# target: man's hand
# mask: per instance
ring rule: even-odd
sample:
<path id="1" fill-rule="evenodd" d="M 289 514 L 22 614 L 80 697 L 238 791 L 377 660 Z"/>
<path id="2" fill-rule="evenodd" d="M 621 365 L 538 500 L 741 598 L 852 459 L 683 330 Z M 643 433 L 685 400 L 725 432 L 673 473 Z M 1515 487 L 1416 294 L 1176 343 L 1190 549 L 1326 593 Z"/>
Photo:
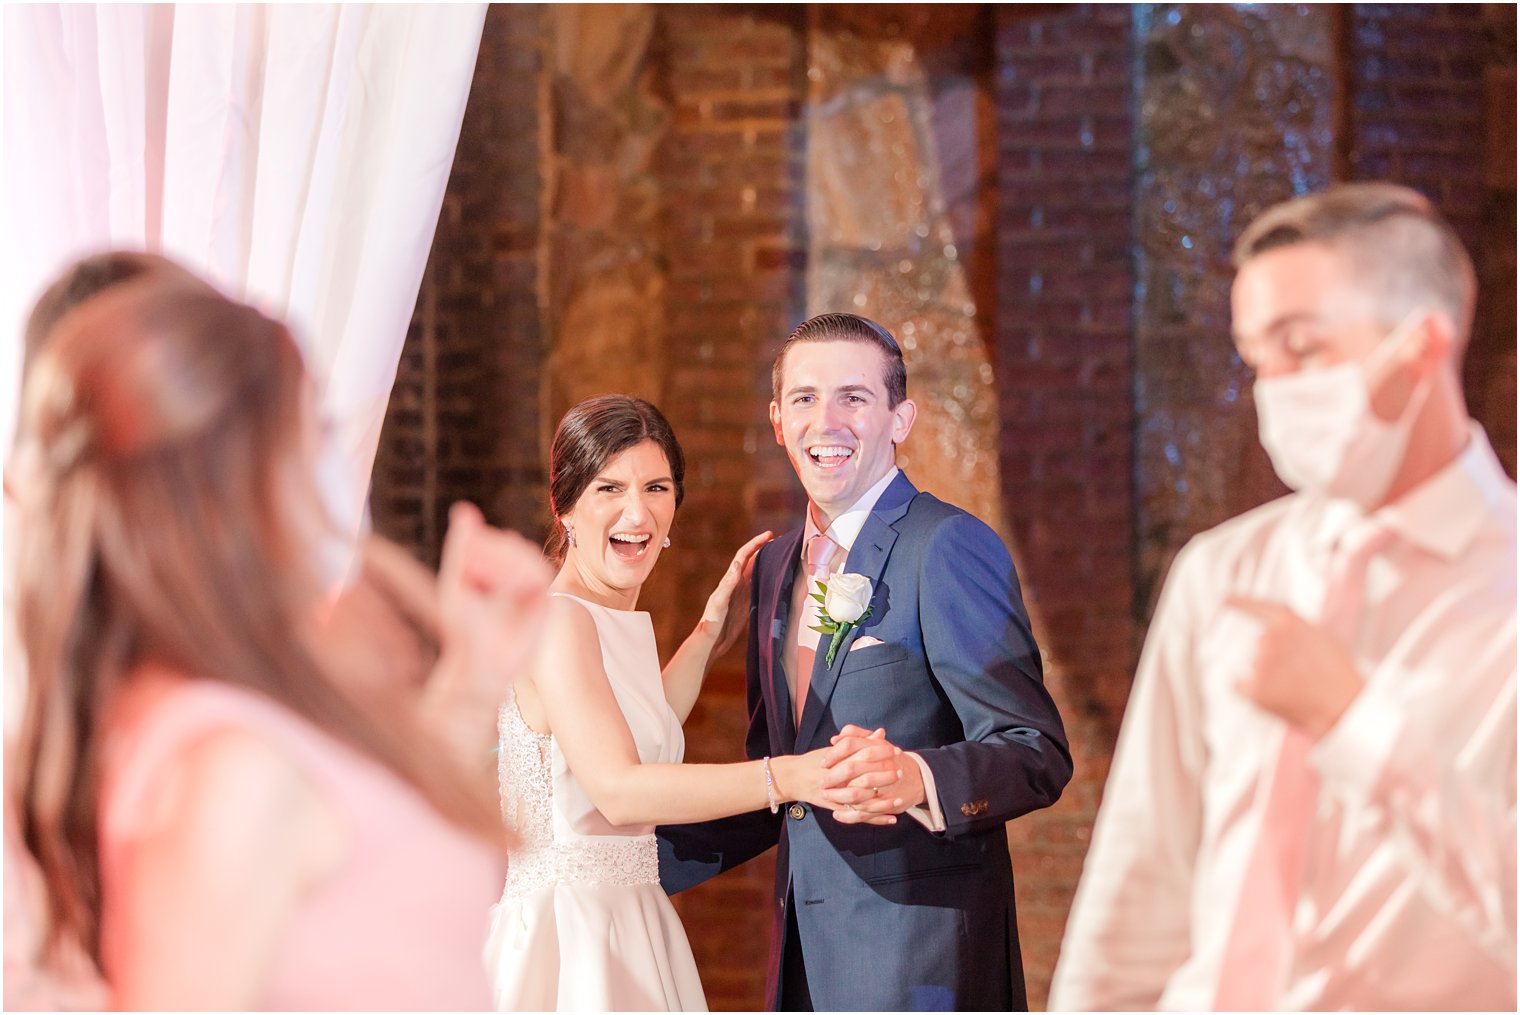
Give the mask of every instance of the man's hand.
<path id="1" fill-rule="evenodd" d="M 1307 621 L 1281 603 L 1236 596 L 1226 600 L 1226 606 L 1244 612 L 1262 624 L 1250 670 L 1236 685 L 1238 691 L 1259 707 L 1300 728 L 1316 741 L 1332 728 L 1366 684 L 1347 651 L 1329 631 Z"/>
<path id="2" fill-rule="evenodd" d="M 831 745 L 823 759 L 823 779 L 824 795 L 835 804 L 834 818 L 842 823 L 882 823 L 879 819 L 882 815 L 897 814 L 924 803 L 925 791 L 919 766 L 911 760 L 901 758 L 902 751 L 887 740 L 884 729 L 870 730 L 848 723 L 831 741 Z M 895 783 L 871 787 L 854 775 L 849 760 L 859 753 L 883 745 L 890 747 L 898 760 Z"/>

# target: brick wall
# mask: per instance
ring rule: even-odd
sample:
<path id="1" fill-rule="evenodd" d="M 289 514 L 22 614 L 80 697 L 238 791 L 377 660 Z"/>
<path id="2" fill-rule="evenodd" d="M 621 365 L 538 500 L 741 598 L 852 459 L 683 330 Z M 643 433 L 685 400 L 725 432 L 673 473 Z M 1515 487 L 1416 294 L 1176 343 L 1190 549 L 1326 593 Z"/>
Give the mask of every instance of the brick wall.
<path id="1" fill-rule="evenodd" d="M 1484 22 L 1478 4 L 1435 5 L 1353 4 L 1345 44 L 1347 116 L 1343 141 L 1347 148 L 1347 175 L 1353 179 L 1390 180 L 1415 187 L 1437 203 L 1470 248 L 1476 246 L 1483 200 Z"/>
<path id="2" fill-rule="evenodd" d="M 1058 805 L 1011 824 L 1021 937 L 1032 1007 L 1042 1008 L 1104 779 L 1113 736 L 1134 663 L 1133 580 L 1131 311 L 1134 285 L 1131 263 L 1131 14 L 1121 5 L 1064 5 L 1039 11 L 999 7 L 996 12 L 996 99 L 999 143 L 997 380 L 1002 414 L 1001 461 L 1006 508 L 1027 604 L 1046 660 L 1046 677 L 1065 718 L 1076 762 L 1074 779 Z"/>
<path id="3" fill-rule="evenodd" d="M 1383 179 L 1406 184 L 1426 194 L 1450 220 L 1474 257 L 1480 285 L 1478 312 L 1464 378 L 1471 412 L 1487 429 L 1511 475 L 1515 473 L 1515 55 L 1515 18 L 1512 6 L 1467 4 L 1433 5 L 1366 4 L 1349 8 L 1345 56 L 1347 98 L 1346 171 L 1350 179 Z"/>
<path id="4" fill-rule="evenodd" d="M 1499 455 L 1513 478 L 1516 474 L 1516 339 L 1517 215 L 1516 194 L 1517 140 L 1516 9 L 1513 5 L 1490 4 L 1483 7 L 1485 24 L 1484 57 L 1485 112 L 1483 129 L 1485 174 L 1485 193 L 1477 251 L 1479 279 L 1479 306 L 1467 362 L 1466 388 L 1473 415 L 1483 423 Z"/>
<path id="5" fill-rule="evenodd" d="M 377 453 L 370 504 L 376 531 L 410 547 L 418 557 L 436 564 L 450 504 L 461 498 L 478 504 L 490 521 L 541 539 L 546 519 L 539 380 L 546 353 L 537 297 L 537 260 L 542 182 L 540 138 L 546 38 L 541 10 L 531 5 L 494 5 L 488 10 L 473 84 L 433 246 L 404 348 Z"/>
<path id="6" fill-rule="evenodd" d="M 674 6 L 662 8 L 654 44 L 665 86 L 675 103 L 675 121 L 657 161 L 664 202 L 663 231 L 669 276 L 668 321 L 670 347 L 665 407 L 688 455 L 687 493 L 668 552 L 648 593 L 669 651 L 687 631 L 738 546 L 767 527 L 780 533 L 798 522 L 803 502 L 785 454 L 776 446 L 767 420 L 771 360 L 801 315 L 803 242 L 800 108 L 805 92 L 805 8 Z M 769 856 L 677 897 L 713 1010 L 762 1008 L 774 859 Z M 742 761 L 746 718 L 742 643 L 717 665 L 686 727 L 689 761 Z"/>
<path id="7" fill-rule="evenodd" d="M 683 623 L 671 634 L 683 636 L 728 560 L 742 543 L 766 527 L 788 527 L 796 517 L 795 480 L 767 422 L 771 359 L 801 314 L 802 222 L 799 115 L 804 82 L 802 12 L 787 9 L 693 7 L 664 8 L 654 43 L 665 87 L 673 97 L 674 123 L 656 160 L 663 198 L 662 230 L 669 277 L 667 308 L 669 344 L 665 407 L 688 453 L 687 500 L 678 522 L 679 548 L 659 577 Z"/>

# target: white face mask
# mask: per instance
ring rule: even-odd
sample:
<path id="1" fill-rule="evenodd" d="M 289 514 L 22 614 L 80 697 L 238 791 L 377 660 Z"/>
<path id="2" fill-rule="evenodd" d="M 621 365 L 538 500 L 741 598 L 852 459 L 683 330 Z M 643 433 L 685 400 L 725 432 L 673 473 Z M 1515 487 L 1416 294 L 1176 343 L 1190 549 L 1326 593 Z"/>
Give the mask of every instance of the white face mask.
<path id="1" fill-rule="evenodd" d="M 1292 489 L 1352 501 L 1368 509 L 1378 504 L 1389 489 L 1405 457 L 1412 428 L 1431 385 L 1430 376 L 1419 379 L 1398 419 L 1389 422 L 1378 417 L 1371 407 L 1371 392 L 1386 379 L 1386 366 L 1408 334 L 1403 325 L 1381 343 L 1365 363 L 1347 363 L 1332 368 L 1258 380 L 1254 387 L 1260 439 L 1279 477 Z"/>

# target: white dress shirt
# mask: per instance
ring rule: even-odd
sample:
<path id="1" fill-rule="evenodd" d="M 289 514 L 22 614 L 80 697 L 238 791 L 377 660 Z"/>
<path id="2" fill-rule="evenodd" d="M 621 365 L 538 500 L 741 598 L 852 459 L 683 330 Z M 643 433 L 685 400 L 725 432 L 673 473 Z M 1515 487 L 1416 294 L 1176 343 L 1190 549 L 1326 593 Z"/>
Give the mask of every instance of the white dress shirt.
<path id="1" fill-rule="evenodd" d="M 825 534 L 844 551 L 836 553 L 831 563 L 830 574 L 846 571 L 846 558 L 877 501 L 901 472 L 895 466 L 833 521 Z M 946 828 L 933 774 L 927 763 L 915 752 L 904 752 L 904 756 L 912 759 L 921 772 L 926 798 L 924 805 L 909 808 L 906 812 L 931 832 L 943 832 Z M 797 647 L 818 649 L 825 637 L 810 629 L 816 621 L 816 612 L 810 600 L 804 604 L 809 607 L 802 617 L 794 615 L 789 622 L 790 636 Z M 807 574 L 806 549 L 811 539 L 820 532 L 810 506 L 803 534 L 801 560 L 798 570 L 798 580 L 803 580 Z M 793 664 L 785 667 L 788 687 L 794 701 L 796 696 L 796 677 L 793 671 L 797 654 L 794 650 L 786 653 L 786 659 Z M 887 738 L 891 739 L 892 731 L 887 729 Z"/>
<path id="2" fill-rule="evenodd" d="M 1368 683 L 1337 724 L 1311 748 L 1309 759 L 1321 781 L 1293 923 L 1290 973 L 1278 1007 L 1285 1009 L 1510 1009 L 1516 1006 L 1516 492 L 1475 423 L 1465 452 L 1436 476 L 1372 517 L 1395 537 L 1368 565 L 1363 623 L 1353 653 Z M 1255 624 L 1222 604 L 1232 594 L 1283 602 L 1310 620 L 1319 611 L 1335 540 L 1361 517 L 1356 506 L 1297 494 L 1274 501 L 1194 538 L 1177 557 L 1150 628 L 1052 986 L 1051 1010 L 1209 1009 L 1214 1002 L 1247 863 L 1259 837 L 1265 800 L 1256 793 L 1263 766 L 1271 764 L 1285 727 L 1234 690 L 1255 646 Z"/>

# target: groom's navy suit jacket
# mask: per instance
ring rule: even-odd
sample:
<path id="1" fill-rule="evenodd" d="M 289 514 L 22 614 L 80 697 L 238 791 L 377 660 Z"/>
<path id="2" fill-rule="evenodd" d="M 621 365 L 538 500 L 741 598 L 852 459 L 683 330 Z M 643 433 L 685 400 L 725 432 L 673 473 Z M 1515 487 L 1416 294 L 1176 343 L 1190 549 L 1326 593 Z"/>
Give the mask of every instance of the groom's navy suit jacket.
<path id="1" fill-rule="evenodd" d="M 745 749 L 752 759 L 820 748 L 846 723 L 885 728 L 890 741 L 921 756 L 934 774 L 947 828 L 937 835 L 905 814 L 892 826 L 848 825 L 800 803 L 701 825 L 661 827 L 661 874 L 667 891 L 680 891 L 779 843 L 767 1004 L 777 1005 L 788 905 L 794 909 L 813 1004 L 820 1010 L 1023 1009 L 1026 1004 L 1004 822 L 1057 801 L 1073 770 L 1060 716 L 1043 684 L 1041 664 L 1009 554 L 995 533 L 978 519 L 917 489 L 901 475 L 883 492 L 850 551 L 843 569 L 872 580 L 871 615 L 846 635 L 831 666 L 826 664 L 826 639 L 816 657 L 800 724 L 796 724 L 781 658 L 804 531 L 799 528 L 761 548 L 753 574 L 748 663 L 749 732 Z M 882 642 L 851 650 L 866 635 Z"/>

